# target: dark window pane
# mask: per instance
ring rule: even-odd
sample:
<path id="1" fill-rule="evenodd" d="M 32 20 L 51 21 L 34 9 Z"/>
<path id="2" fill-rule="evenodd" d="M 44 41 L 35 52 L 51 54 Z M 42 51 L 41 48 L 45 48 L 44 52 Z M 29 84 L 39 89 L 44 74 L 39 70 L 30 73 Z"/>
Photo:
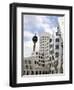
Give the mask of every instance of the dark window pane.
<path id="1" fill-rule="evenodd" d="M 44 74 L 45 74 L 44 70 L 43 73 Z"/>
<path id="2" fill-rule="evenodd" d="M 41 65 L 44 67 L 44 64 Z"/>
<path id="3" fill-rule="evenodd" d="M 56 52 L 55 55 L 55 57 L 59 57 L 59 52 Z"/>
<path id="4" fill-rule="evenodd" d="M 52 74 L 54 74 L 54 70 L 52 70 Z"/>
<path id="5" fill-rule="evenodd" d="M 57 35 L 59 35 L 57 31 L 56 34 Z"/>
<path id="6" fill-rule="evenodd" d="M 41 74 L 41 71 L 39 71 L 39 74 Z"/>
<path id="7" fill-rule="evenodd" d="M 27 64 L 27 60 L 25 60 L 25 64 Z"/>
<path id="8" fill-rule="evenodd" d="M 43 58 L 42 55 L 41 58 Z"/>
<path id="9" fill-rule="evenodd" d="M 44 63 L 46 61 L 43 60 L 42 62 Z"/>
<path id="10" fill-rule="evenodd" d="M 40 59 L 40 56 L 39 57 Z"/>
<path id="11" fill-rule="evenodd" d="M 44 53 L 41 55 L 44 56 Z"/>
<path id="12" fill-rule="evenodd" d="M 59 38 L 56 38 L 56 42 L 59 42 Z"/>
<path id="13" fill-rule="evenodd" d="M 40 63 L 40 60 L 39 61 Z"/>
<path id="14" fill-rule="evenodd" d="M 52 39 L 50 39 L 50 42 L 52 42 Z"/>
<path id="15" fill-rule="evenodd" d="M 56 45 L 55 48 L 58 49 L 59 49 L 59 45 Z"/>
<path id="16" fill-rule="evenodd" d="M 38 52 L 35 53 L 38 54 Z"/>
<path id="17" fill-rule="evenodd" d="M 63 43 L 61 43 L 61 47 L 63 48 Z"/>
<path id="18" fill-rule="evenodd" d="M 38 74 L 38 71 L 36 71 L 36 74 Z"/>
<path id="19" fill-rule="evenodd" d="M 34 71 L 31 71 L 32 76 L 34 73 Z"/>
<path id="20" fill-rule="evenodd" d="M 29 71 L 27 71 L 27 75 L 29 75 Z"/>
<path id="21" fill-rule="evenodd" d="M 45 73 L 48 74 L 47 70 Z"/>
<path id="22" fill-rule="evenodd" d="M 37 63 L 35 60 L 35 65 Z"/>
<path id="23" fill-rule="evenodd" d="M 54 60 L 54 56 L 52 56 L 52 60 Z"/>

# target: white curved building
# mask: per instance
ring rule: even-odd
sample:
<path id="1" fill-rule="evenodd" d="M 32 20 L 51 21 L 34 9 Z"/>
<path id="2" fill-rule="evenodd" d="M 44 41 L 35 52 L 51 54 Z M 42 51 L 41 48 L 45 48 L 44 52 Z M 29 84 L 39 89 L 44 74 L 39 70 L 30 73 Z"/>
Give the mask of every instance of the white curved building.
<path id="1" fill-rule="evenodd" d="M 29 57 L 25 58 L 24 62 L 24 67 L 23 71 L 24 70 L 23 76 L 24 75 L 29 75 L 33 74 L 31 75 L 40 74 L 48 74 L 59 73 L 63 73 L 63 40 L 61 36 L 61 32 L 59 26 L 57 28 L 57 32 L 53 32 L 55 33 L 53 34 L 52 35 L 46 32 L 42 32 L 40 35 L 39 40 L 39 50 L 38 52 L 34 51 L 33 52 L 31 56 L 32 57 Z M 27 66 L 30 68 L 25 67 Z M 27 63 L 25 63 L 25 62 L 29 62 Z"/>

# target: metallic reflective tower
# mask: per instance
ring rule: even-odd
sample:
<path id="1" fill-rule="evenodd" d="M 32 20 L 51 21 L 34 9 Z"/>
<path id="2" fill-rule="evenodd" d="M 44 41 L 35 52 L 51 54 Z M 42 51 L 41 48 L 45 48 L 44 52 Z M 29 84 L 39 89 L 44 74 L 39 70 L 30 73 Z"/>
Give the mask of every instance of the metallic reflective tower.
<path id="1" fill-rule="evenodd" d="M 33 51 L 35 51 L 37 40 L 38 42 L 38 38 L 35 33 L 35 36 L 33 36 L 32 40 L 34 44 L 33 47 Z"/>

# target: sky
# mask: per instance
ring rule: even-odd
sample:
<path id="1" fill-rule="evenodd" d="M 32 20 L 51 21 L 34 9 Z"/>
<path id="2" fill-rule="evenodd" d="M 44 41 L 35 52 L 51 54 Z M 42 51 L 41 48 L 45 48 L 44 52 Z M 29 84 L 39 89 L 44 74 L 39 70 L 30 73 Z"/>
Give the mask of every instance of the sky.
<path id="1" fill-rule="evenodd" d="M 57 30 L 56 27 L 57 27 L 59 23 L 59 18 L 62 16 L 49 16 L 35 15 L 25 15 L 24 13 L 23 18 L 23 34 L 24 32 L 23 36 L 23 40 L 24 44 L 23 42 L 24 46 L 23 44 L 24 48 L 23 53 L 24 53 L 24 57 L 28 57 L 31 56 L 33 49 L 33 45 L 32 38 L 35 34 L 35 32 L 38 37 L 38 41 L 36 45 L 36 51 L 40 50 L 39 49 L 39 37 L 40 33 L 45 32 L 51 33 L 51 34 Z M 61 21 L 60 22 L 63 20 L 61 19 L 60 18 Z"/>

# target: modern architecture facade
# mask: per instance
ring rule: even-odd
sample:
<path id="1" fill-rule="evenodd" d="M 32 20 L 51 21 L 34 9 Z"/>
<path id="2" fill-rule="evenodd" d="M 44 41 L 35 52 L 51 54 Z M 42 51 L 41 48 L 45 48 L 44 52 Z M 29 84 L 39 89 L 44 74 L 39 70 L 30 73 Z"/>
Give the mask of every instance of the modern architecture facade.
<path id="1" fill-rule="evenodd" d="M 35 47 L 37 40 L 36 41 L 36 37 L 37 39 L 36 34 L 33 39 L 34 44 L 33 51 L 31 57 L 29 57 L 25 58 L 24 62 L 24 66 L 23 71 L 24 72 L 23 75 L 33 75 L 37 74 L 35 75 L 40 74 L 50 74 L 59 73 L 63 73 L 63 40 L 61 36 L 61 32 L 59 27 L 58 25 L 57 29 L 58 30 L 51 35 L 50 33 L 46 32 L 42 32 L 39 37 L 39 51 L 37 52 L 35 51 Z"/>

